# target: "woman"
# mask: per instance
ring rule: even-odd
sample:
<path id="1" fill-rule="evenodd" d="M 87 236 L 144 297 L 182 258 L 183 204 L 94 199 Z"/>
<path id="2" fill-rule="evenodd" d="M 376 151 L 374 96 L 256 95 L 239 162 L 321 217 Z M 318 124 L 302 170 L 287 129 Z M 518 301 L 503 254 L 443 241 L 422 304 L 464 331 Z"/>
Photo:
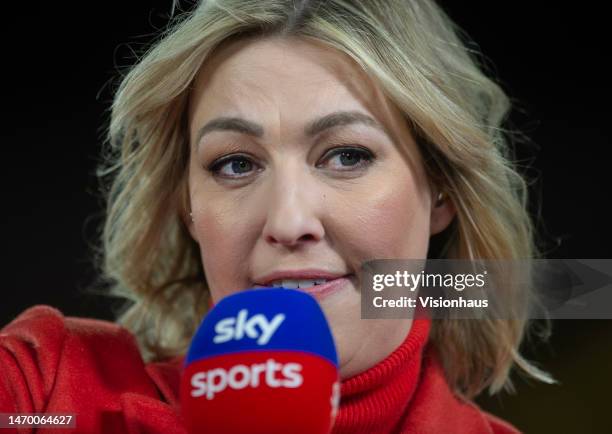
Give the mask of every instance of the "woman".
<path id="1" fill-rule="evenodd" d="M 541 381 L 550 379 L 521 357 L 517 350 L 526 329 L 526 307 L 514 293 L 516 320 L 360 320 L 359 270 L 362 262 L 377 258 L 529 258 L 535 256 L 530 221 L 526 212 L 526 185 L 507 158 L 508 148 L 500 124 L 510 107 L 504 92 L 479 69 L 477 59 L 462 44 L 451 21 L 433 1 L 268 1 L 220 0 L 201 2 L 193 12 L 181 17 L 124 78 L 113 103 L 106 162 L 99 173 L 108 182 L 108 205 L 100 252 L 103 275 L 116 293 L 133 301 L 119 320 L 129 330 L 100 321 L 66 318 L 47 306 L 30 309 L 3 330 L 1 362 L 10 380 L 0 384 L 0 412 L 71 411 L 77 413 L 80 432 L 183 432 L 178 416 L 177 389 L 183 355 L 197 326 L 211 304 L 236 291 L 275 284 L 310 285 L 313 280 L 338 280 L 338 290 L 319 298 L 338 347 L 343 398 L 333 433 L 516 432 L 513 427 L 481 411 L 469 401 L 486 387 L 493 393 L 511 386 L 507 375 L 514 365 Z M 441 248 L 432 249 L 429 238 L 435 235 Z"/>

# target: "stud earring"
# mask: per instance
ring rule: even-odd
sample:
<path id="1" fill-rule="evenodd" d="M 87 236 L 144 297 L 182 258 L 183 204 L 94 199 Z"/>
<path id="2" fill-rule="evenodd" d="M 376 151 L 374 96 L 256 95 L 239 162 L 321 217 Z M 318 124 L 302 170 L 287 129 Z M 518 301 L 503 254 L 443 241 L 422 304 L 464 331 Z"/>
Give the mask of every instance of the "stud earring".
<path id="1" fill-rule="evenodd" d="M 446 194 L 443 192 L 439 192 L 436 199 L 435 206 L 437 207 L 441 206 L 444 202 L 446 198 Z"/>

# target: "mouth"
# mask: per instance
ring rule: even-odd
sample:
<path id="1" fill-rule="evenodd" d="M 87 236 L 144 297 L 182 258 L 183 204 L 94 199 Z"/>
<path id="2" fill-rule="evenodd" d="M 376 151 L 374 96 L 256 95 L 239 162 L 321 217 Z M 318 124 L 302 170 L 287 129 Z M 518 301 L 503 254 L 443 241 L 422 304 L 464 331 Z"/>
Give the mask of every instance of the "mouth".
<path id="1" fill-rule="evenodd" d="M 353 280 L 353 274 L 344 274 L 344 275 L 329 273 L 315 272 L 299 272 L 275 273 L 261 279 L 252 286 L 255 288 L 276 288 L 293 289 L 303 291 L 312 295 L 317 299 L 321 299 L 343 288 Z"/>

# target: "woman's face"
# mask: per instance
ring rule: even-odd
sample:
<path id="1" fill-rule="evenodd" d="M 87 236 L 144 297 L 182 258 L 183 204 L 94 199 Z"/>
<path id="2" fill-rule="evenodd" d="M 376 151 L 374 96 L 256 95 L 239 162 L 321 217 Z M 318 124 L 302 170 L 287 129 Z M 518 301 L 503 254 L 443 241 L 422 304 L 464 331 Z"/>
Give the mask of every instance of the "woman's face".
<path id="1" fill-rule="evenodd" d="M 205 64 L 197 77 L 191 98 L 189 125 L 191 151 L 188 180 L 193 221 L 186 222 L 200 249 L 204 270 L 214 303 L 228 295 L 259 285 L 271 286 L 285 280 L 324 279 L 330 282 L 316 296 L 328 319 L 337 345 L 343 379 L 369 368 L 390 354 L 405 338 L 412 320 L 360 320 L 360 284 L 357 273 L 364 261 L 380 258 L 426 258 L 430 233 L 442 230 L 451 218 L 449 206 L 432 206 L 432 195 L 415 142 L 399 111 L 386 101 L 381 92 L 347 56 L 335 50 L 305 40 L 272 38 L 235 41 L 222 47 Z M 299 281 L 305 287 L 314 282 Z"/>

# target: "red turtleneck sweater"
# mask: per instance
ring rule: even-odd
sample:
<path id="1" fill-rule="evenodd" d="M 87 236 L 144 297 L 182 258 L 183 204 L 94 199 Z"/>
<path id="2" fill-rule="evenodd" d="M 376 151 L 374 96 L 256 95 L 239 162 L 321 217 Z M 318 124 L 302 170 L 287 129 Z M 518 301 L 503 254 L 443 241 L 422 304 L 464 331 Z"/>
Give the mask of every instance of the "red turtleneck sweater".
<path id="1" fill-rule="evenodd" d="M 0 413 L 76 413 L 77 433 L 186 434 L 178 414 L 178 395 L 182 357 L 161 363 L 144 364 L 133 336 L 125 329 L 110 322 L 88 319 L 65 317 L 56 309 L 46 306 L 37 306 L 27 310 L 0 331 Z M 472 403 L 457 398 L 449 388 L 433 351 L 427 344 L 431 320 L 415 320 L 405 341 L 387 358 L 370 369 L 343 382 L 341 403 L 333 434 L 376 434 L 483 433 L 507 434 L 518 432 L 506 423 L 482 411 Z M 57 432 L 39 429 L 38 433 Z"/>

